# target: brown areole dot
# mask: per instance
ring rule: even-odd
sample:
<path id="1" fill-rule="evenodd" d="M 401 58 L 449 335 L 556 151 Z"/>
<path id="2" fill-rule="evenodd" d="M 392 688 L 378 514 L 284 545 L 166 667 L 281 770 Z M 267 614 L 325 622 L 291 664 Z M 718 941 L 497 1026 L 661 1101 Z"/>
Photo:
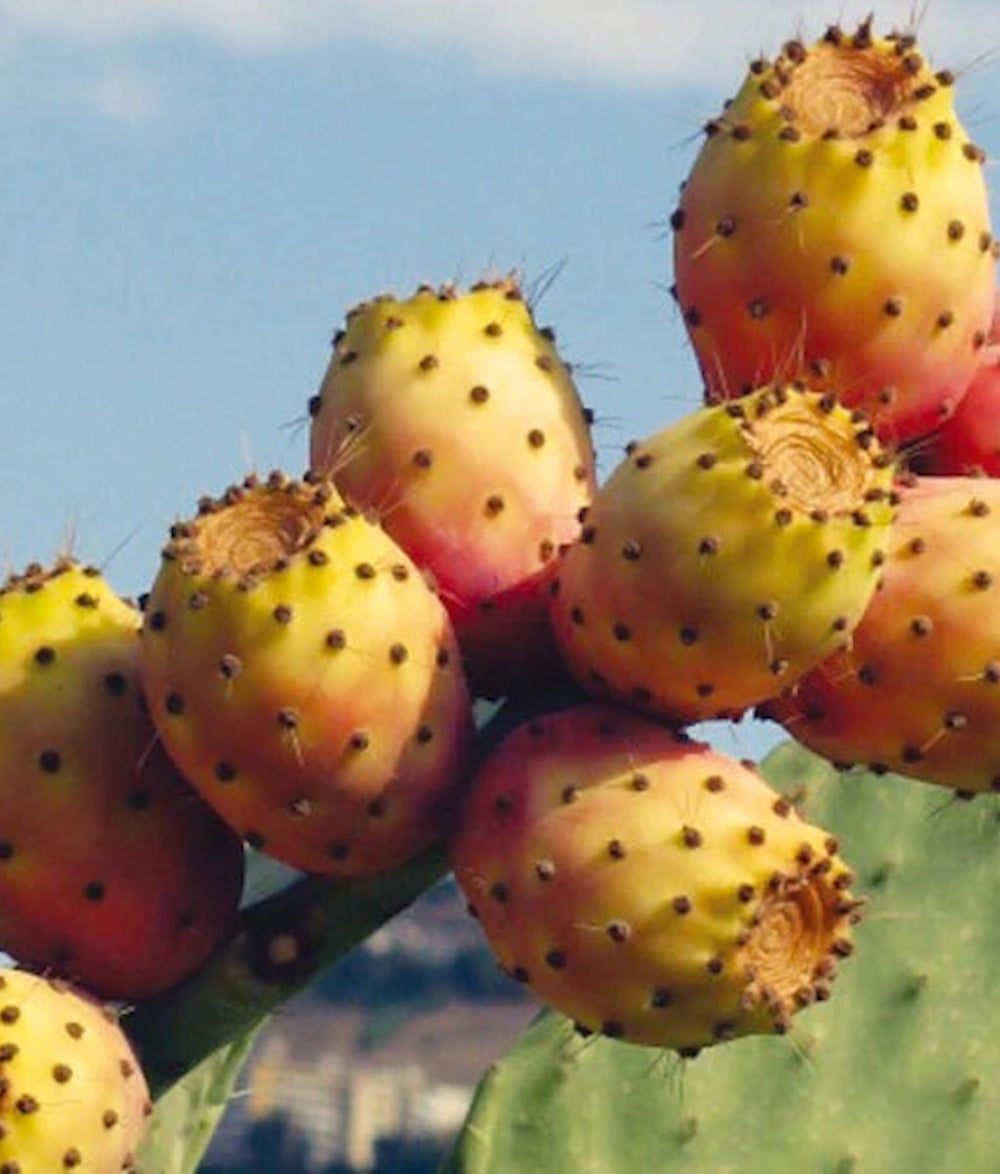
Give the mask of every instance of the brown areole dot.
<path id="1" fill-rule="evenodd" d="M 221 676 L 227 680 L 231 680 L 239 676 L 243 669 L 243 662 L 239 657 L 233 654 L 225 654 L 220 659 L 218 665 L 218 669 Z"/>
<path id="2" fill-rule="evenodd" d="M 45 773 L 56 773 L 60 770 L 62 763 L 61 756 L 58 751 L 51 749 L 46 749 L 39 754 L 38 761 L 39 768 Z"/>
<path id="3" fill-rule="evenodd" d="M 622 944 L 629 940 L 632 932 L 631 927 L 627 922 L 619 920 L 610 922 L 606 928 L 607 935 L 610 939 L 617 944 Z"/>

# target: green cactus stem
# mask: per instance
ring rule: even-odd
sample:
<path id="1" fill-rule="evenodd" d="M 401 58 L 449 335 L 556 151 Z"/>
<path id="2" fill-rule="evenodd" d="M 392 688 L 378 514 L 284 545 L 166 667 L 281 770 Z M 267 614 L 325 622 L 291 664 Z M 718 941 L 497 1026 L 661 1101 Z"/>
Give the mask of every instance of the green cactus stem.
<path id="1" fill-rule="evenodd" d="M 390 873 L 353 882 L 335 882 L 316 877 L 305 877 L 287 889 L 243 911 L 235 931 L 201 971 L 166 994 L 138 1005 L 123 1023 L 138 1052 L 154 1099 L 161 1097 L 181 1078 L 221 1047 L 262 1023 L 274 1009 L 305 987 L 313 978 L 411 903 L 448 871 L 445 855 L 435 847 Z"/>

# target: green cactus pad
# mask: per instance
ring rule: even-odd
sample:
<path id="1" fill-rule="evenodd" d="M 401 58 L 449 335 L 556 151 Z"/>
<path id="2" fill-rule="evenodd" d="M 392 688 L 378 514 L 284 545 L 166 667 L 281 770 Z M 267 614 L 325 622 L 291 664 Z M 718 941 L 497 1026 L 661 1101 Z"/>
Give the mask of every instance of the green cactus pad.
<path id="1" fill-rule="evenodd" d="M 248 1033 L 221 1047 L 189 1073 L 157 1102 L 136 1157 L 140 1174 L 195 1174 L 234 1093 L 234 1087 L 258 1034 L 255 1027 Z"/>
<path id="2" fill-rule="evenodd" d="M 800 1174 L 982 1174 L 996 1169 L 1000 1089 L 993 1077 L 1000 1059 L 1000 1023 L 985 1000 L 995 988 L 996 957 L 1000 951 L 1000 905 L 995 882 L 1000 834 L 1000 807 L 991 796 L 962 804 L 933 786 L 891 776 L 841 775 L 821 759 L 789 743 L 773 753 L 763 766 L 769 780 L 791 797 L 804 795 L 804 811 L 840 836 L 858 871 L 856 888 L 870 903 L 856 934 L 857 954 L 844 970 L 831 1001 L 802 1011 L 787 1037 L 750 1037 L 708 1050 L 693 1060 L 598 1037 L 579 1041 L 567 1019 L 546 1013 L 485 1077 L 443 1174 L 508 1174 L 510 1170 L 670 1174 L 768 1174 L 793 1170 Z"/>

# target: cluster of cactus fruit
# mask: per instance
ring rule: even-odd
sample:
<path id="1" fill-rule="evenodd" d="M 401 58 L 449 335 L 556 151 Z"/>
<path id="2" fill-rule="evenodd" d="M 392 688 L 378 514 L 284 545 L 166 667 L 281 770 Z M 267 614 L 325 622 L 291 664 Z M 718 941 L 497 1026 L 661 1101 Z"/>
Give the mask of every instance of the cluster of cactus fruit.
<path id="1" fill-rule="evenodd" d="M 876 35 L 870 21 L 753 63 L 738 94 L 711 123 L 673 215 L 675 294 L 705 381 L 705 404 L 628 449 L 603 483 L 572 371 L 514 277 L 373 298 L 350 310 L 311 410 L 307 471 L 243 479 L 175 523 L 141 604 L 120 600 L 98 572 L 67 558 L 9 577 L 0 595 L 0 945 L 20 963 L 0 976 L 0 1173 L 193 1169 L 138 1147 L 152 1103 L 216 1048 L 223 1052 L 301 982 L 450 869 L 503 969 L 587 1036 L 694 1055 L 742 1036 L 784 1035 L 800 1010 L 830 998 L 862 912 L 850 843 L 812 819 L 759 771 L 692 736 L 690 724 L 760 714 L 831 763 L 922 779 L 967 798 L 1000 788 L 1000 406 L 997 258 L 982 159 L 953 110 L 954 75 L 931 70 L 911 34 Z M 286 895 L 240 910 L 248 847 L 306 874 Z M 477 731 L 475 701 L 509 699 L 507 719 Z"/>

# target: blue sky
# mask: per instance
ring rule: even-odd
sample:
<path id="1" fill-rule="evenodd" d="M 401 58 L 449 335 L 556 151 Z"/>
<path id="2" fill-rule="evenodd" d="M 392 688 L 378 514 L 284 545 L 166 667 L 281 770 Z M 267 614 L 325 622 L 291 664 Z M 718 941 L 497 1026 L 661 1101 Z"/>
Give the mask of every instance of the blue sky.
<path id="1" fill-rule="evenodd" d="M 670 245 L 662 229 L 697 146 L 699 127 L 737 87 L 749 59 L 797 33 L 812 40 L 829 20 L 855 21 L 869 5 L 659 0 L 11 0 L 0 0 L 0 557 L 11 570 L 66 549 L 102 566 L 119 591 L 136 595 L 148 586 L 167 527 L 205 492 L 218 492 L 251 469 L 301 471 L 306 461 L 305 405 L 327 363 L 330 335 L 352 303 L 384 289 L 407 294 L 416 284 L 521 269 L 530 283 L 554 274 L 537 311 L 580 370 L 581 393 L 598 415 L 596 438 L 607 471 L 629 438 L 647 433 L 698 404 L 700 382 L 669 300 Z M 959 67 L 959 111 L 981 146 L 1000 158 L 1000 16 L 993 1 L 938 0 L 918 12 L 921 39 L 936 66 Z M 880 29 L 912 23 L 913 4 L 883 3 Z"/>

